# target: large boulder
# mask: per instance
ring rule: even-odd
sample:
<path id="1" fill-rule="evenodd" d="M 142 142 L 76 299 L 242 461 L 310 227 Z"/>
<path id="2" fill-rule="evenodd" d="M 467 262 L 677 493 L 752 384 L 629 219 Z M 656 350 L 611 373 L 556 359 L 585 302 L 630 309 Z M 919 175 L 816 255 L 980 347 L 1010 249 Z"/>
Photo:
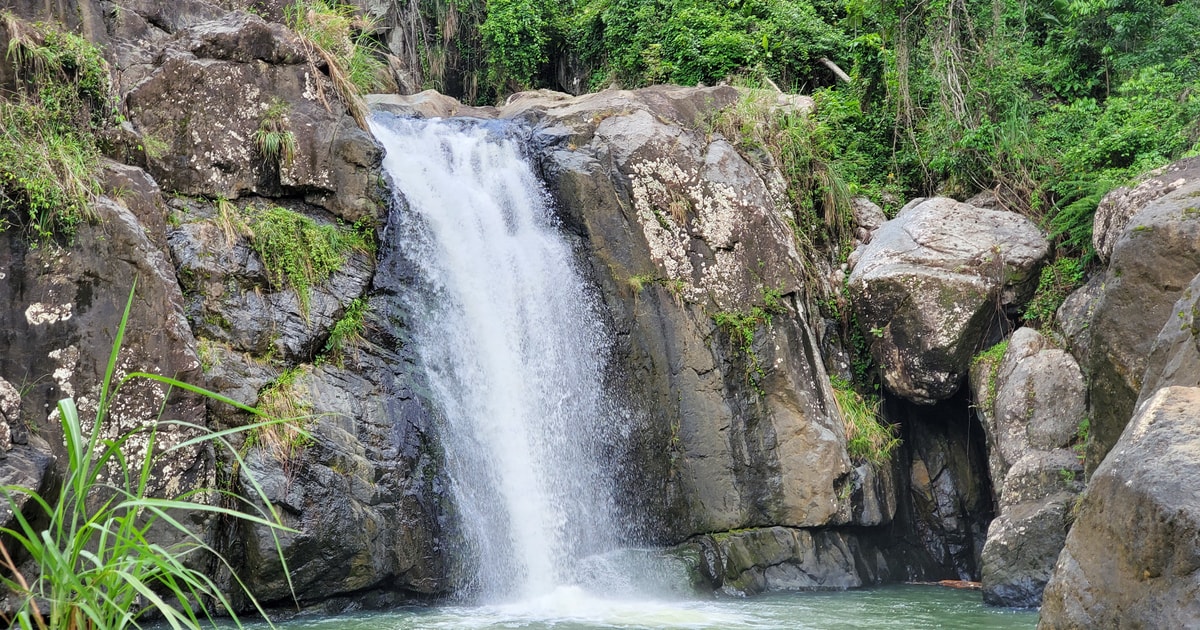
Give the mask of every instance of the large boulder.
<path id="1" fill-rule="evenodd" d="M 1159 390 L 1141 406 L 1112 450 L 1091 477 L 1075 521 L 1046 590 L 1041 610 L 1040 628 L 1165 627 L 1182 628 L 1200 626 L 1200 546 L 1200 499 L 1197 494 L 1196 452 L 1200 452 L 1200 422 L 1196 422 L 1200 399 L 1199 388 L 1167 387 Z"/>
<path id="2" fill-rule="evenodd" d="M 691 535 L 763 525 L 814 527 L 847 523 L 863 513 L 878 521 L 890 518 L 889 509 L 854 510 L 855 497 L 875 497 L 873 492 L 854 492 L 856 474 L 846 454 L 842 422 L 836 409 L 802 296 L 802 265 L 788 221 L 790 212 L 778 174 L 760 173 L 724 138 L 706 135 L 694 125 L 741 97 L 732 87 L 702 89 L 659 87 L 635 91 L 609 91 L 577 98 L 544 91 L 513 96 L 500 114 L 532 122 L 543 170 L 569 230 L 584 237 L 583 247 L 613 318 L 618 341 L 617 357 L 637 407 L 648 411 L 636 419 L 629 487 L 640 488 L 638 512 L 654 515 L 651 531 L 664 542 L 678 542 Z"/>
<path id="3" fill-rule="evenodd" d="M 1085 383 L 1079 366 L 1068 352 L 1054 347 L 1044 335 L 1028 327 L 1015 330 L 1002 357 L 983 358 L 972 367 L 971 380 L 976 412 L 987 435 L 989 469 L 997 491 L 998 517 L 990 523 L 982 555 L 983 596 L 987 603 L 1005 606 L 1036 607 L 1067 535 L 1070 509 L 1082 485 L 1082 465 L 1075 445 L 1085 413 Z"/>
<path id="4" fill-rule="evenodd" d="M 424 404 L 413 392 L 413 358 L 394 352 L 385 319 L 370 323 L 377 332 L 345 352 L 342 362 L 302 368 L 290 388 L 296 404 L 312 416 L 299 420 L 312 438 L 290 452 L 261 443 L 249 451 L 242 474 L 244 493 L 254 497 L 247 475 L 252 475 L 284 523 L 295 532 L 274 533 L 260 526 L 242 522 L 235 548 L 241 551 L 239 574 L 261 601 L 287 605 L 293 596 L 287 577 L 299 602 L 315 602 L 352 594 L 372 593 L 376 605 L 410 602 L 416 596 L 440 595 L 448 589 L 445 548 L 437 521 L 445 516 L 435 484 L 444 484 Z M 287 564 L 285 573 L 275 546 L 276 536 Z"/>
<path id="5" fill-rule="evenodd" d="M 912 201 L 893 219 L 875 231 L 850 274 L 849 283 L 853 305 L 873 358 L 882 368 L 884 385 L 894 394 L 925 405 L 949 397 L 958 390 L 974 353 L 987 341 L 992 327 L 1032 293 L 1040 266 L 1050 251 L 1048 241 L 1032 222 L 1017 213 L 980 209 L 944 197 Z"/>
<path id="6" fill-rule="evenodd" d="M 1200 156 L 1184 159 L 1146 173 L 1138 184 L 1132 187 L 1119 187 L 1107 193 L 1098 205 L 1094 216 L 1092 236 L 1094 249 L 1102 261 L 1109 262 L 1118 241 L 1132 218 L 1152 202 L 1200 178 Z"/>
<path id="7" fill-rule="evenodd" d="M 382 211 L 375 199 L 381 153 L 369 134 L 358 128 L 339 101 L 330 79 L 308 60 L 305 44 L 287 28 L 247 13 L 229 12 L 215 19 L 194 24 L 176 33 L 156 56 L 150 71 L 126 96 L 130 119 L 141 135 L 149 170 L 163 188 L 180 194 L 233 199 L 252 193 L 272 196 L 291 195 L 320 206 L 348 222 L 379 219 Z M 272 125 L 280 127 L 276 132 L 291 134 L 294 155 L 264 155 L 255 134 L 271 130 Z"/>
<path id="8" fill-rule="evenodd" d="M 1116 441 L 1133 413 L 1154 344 L 1182 291 L 1200 271 L 1200 205 L 1196 200 L 1200 192 L 1200 179 L 1192 179 L 1149 204 L 1131 219 L 1115 245 L 1110 265 L 1104 277 L 1104 290 L 1093 311 L 1089 355 L 1085 364 L 1090 377 L 1089 396 L 1093 419 L 1087 457 L 1089 470 L 1095 468 Z"/>

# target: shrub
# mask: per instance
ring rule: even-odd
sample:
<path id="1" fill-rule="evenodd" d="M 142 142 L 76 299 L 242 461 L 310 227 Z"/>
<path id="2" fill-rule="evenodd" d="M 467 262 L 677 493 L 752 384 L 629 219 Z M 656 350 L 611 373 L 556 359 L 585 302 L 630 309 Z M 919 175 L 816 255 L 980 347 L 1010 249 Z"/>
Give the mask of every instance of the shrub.
<path id="1" fill-rule="evenodd" d="M 0 101 L 0 215 L 0 230 L 13 221 L 37 242 L 57 236 L 68 238 L 73 235 L 77 225 L 90 217 L 89 205 L 101 192 L 96 174 L 100 153 L 96 134 L 116 124 L 115 107 L 107 65 L 97 49 L 81 38 L 48 25 L 29 25 L 9 13 L 0 13 L 9 41 L 8 57 L 16 74 L 17 89 Z"/>
<path id="2" fill-rule="evenodd" d="M 85 433 L 73 399 L 59 401 L 58 411 L 68 459 L 67 474 L 55 496 L 45 498 L 32 489 L 12 485 L 1 488 L 17 526 L 1 530 L 37 564 L 37 574 L 25 576 L 6 546 L 0 541 L 0 560 L 7 571 L 0 581 L 17 596 L 13 626 L 28 630 L 116 629 L 141 626 L 143 614 L 153 609 L 173 628 L 200 628 L 202 620 L 212 623 L 213 614 L 229 613 L 239 628 L 241 624 L 223 592 L 211 578 L 192 567 L 197 557 L 212 556 L 231 571 L 235 582 L 259 613 L 266 617 L 253 596 L 225 559 L 179 516 L 190 511 L 235 518 L 267 527 L 272 536 L 284 529 L 274 517 L 254 515 L 202 502 L 203 491 L 192 491 L 173 498 L 150 497 L 147 486 L 155 463 L 192 448 L 210 446 L 225 448 L 241 461 L 225 440 L 230 435 L 277 421 L 270 421 L 219 432 L 177 421 L 170 423 L 196 436 L 164 449 L 157 442 L 157 425 L 137 428 L 111 440 L 102 438 L 99 428 L 107 422 L 110 403 L 122 384 L 132 379 L 148 379 L 197 393 L 259 416 L 261 412 L 214 393 L 167 377 L 137 372 L 130 374 L 114 387 L 113 378 L 133 298 L 131 290 L 100 388 L 96 415 L 90 437 Z M 164 529 L 178 533 L 183 541 L 166 546 L 153 541 L 150 531 Z M 141 461 L 126 458 L 122 448 L 145 439 L 145 453 Z M 265 495 L 251 477 L 251 485 L 265 504 Z M 233 493 L 221 493 L 243 504 L 250 504 Z M 30 516 L 20 509 L 23 499 Z"/>

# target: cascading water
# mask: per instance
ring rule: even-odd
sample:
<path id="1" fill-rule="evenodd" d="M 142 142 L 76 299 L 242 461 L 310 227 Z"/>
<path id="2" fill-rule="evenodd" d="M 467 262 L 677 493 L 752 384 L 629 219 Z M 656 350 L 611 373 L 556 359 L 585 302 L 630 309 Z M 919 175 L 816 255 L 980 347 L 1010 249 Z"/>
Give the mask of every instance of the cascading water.
<path id="1" fill-rule="evenodd" d="M 520 151 L 520 143 L 496 123 L 457 121 L 418 121 L 378 115 L 371 128 L 386 150 L 384 166 L 404 210 L 387 238 L 397 239 L 416 270 L 417 281 L 407 300 L 415 345 L 427 372 L 431 392 L 443 415 L 440 431 L 453 493 L 472 552 L 474 581 L 465 588 L 485 599 L 528 599 L 577 582 L 582 560 L 587 554 L 612 548 L 615 536 L 612 494 L 601 458 L 615 409 L 604 392 L 605 333 L 594 304 L 547 202 L 546 194 Z"/>

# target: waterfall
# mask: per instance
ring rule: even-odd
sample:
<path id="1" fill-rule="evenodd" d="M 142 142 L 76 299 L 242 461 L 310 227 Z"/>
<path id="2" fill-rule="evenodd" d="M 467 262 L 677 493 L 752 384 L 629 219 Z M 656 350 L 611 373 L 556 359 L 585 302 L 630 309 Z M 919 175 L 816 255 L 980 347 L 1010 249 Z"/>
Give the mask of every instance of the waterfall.
<path id="1" fill-rule="evenodd" d="M 503 123 L 475 121 L 418 121 L 380 114 L 372 122 L 372 131 L 385 147 L 384 166 L 400 207 L 386 235 L 404 251 L 417 277 L 404 301 L 408 309 L 413 343 L 426 371 L 432 397 L 439 408 L 438 427 L 454 498 L 468 544 L 473 580 L 464 589 L 486 600 L 531 598 L 577 582 L 585 556 L 614 547 L 617 528 L 604 453 L 616 412 L 602 385 L 607 339 L 597 308 L 557 222 L 546 193 L 521 151 L 521 143 Z"/>

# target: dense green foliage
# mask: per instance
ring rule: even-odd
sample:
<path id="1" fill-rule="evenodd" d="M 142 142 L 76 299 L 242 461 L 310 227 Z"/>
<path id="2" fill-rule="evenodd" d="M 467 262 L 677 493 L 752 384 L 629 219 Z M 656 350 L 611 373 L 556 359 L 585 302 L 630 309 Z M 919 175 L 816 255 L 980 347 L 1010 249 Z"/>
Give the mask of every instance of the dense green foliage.
<path id="1" fill-rule="evenodd" d="M 17 75 L 13 92 L 0 90 L 0 230 L 14 224 L 24 230 L 36 243 L 57 236 L 70 237 L 78 224 L 89 216 L 89 203 L 101 193 L 96 174 L 99 160 L 98 136 L 117 121 L 107 65 L 97 49 L 80 37 L 46 25 L 30 25 L 5 12 L 0 17 L 9 41 L 7 60 Z"/>
<path id="2" fill-rule="evenodd" d="M 247 514 L 207 502 L 199 490 L 168 498 L 157 498 L 149 490 L 156 465 L 195 448 L 223 447 L 241 462 L 226 440 L 230 435 L 277 422 L 269 421 L 214 433 L 205 428 L 172 420 L 173 430 L 190 432 L 195 436 L 170 446 L 158 443 L 156 425 L 143 426 L 111 439 L 103 439 L 101 429 L 109 420 L 109 407 L 120 386 L 131 379 L 150 379 L 168 387 L 187 389 L 259 416 L 261 412 L 214 393 L 166 377 L 134 372 L 115 384 L 114 375 L 133 296 L 132 290 L 108 361 L 91 430 L 85 429 L 73 399 L 60 400 L 58 410 L 68 460 L 65 477 L 53 496 L 43 496 L 33 489 L 9 485 L 0 489 L 15 520 L 14 528 L 3 528 L 4 540 L 0 542 L 0 582 L 13 593 L 15 610 L 12 626 L 27 630 L 72 630 L 141 627 L 149 610 L 157 613 L 175 630 L 213 625 L 213 615 L 234 612 L 222 589 L 210 577 L 194 568 L 197 558 L 214 557 L 232 571 L 230 563 L 206 541 L 185 516 L 199 514 L 239 519 L 265 526 L 272 536 L 284 529 L 273 516 Z M 35 570 L 25 575 L 6 546 L 14 543 L 35 562 Z M 171 531 L 180 541 L 166 546 L 156 542 L 164 531 Z M 233 578 L 254 607 L 259 605 L 234 572 Z M 247 476 L 260 500 L 263 489 Z M 245 504 L 241 498 L 229 495 L 235 502 Z"/>
<path id="3" fill-rule="evenodd" d="M 772 121 L 768 127 L 741 124 L 719 128 L 746 145 L 770 148 L 786 170 L 810 173 L 793 191 L 801 212 L 834 213 L 839 193 L 865 194 L 891 211 L 915 195 L 946 194 L 960 198 L 991 190 L 1003 207 L 1029 215 L 1051 234 L 1063 255 L 1091 264 L 1091 217 L 1101 196 L 1146 170 L 1196 151 L 1200 130 L 1200 48 L 1193 44 L 1200 25 L 1200 0 L 1169 2 L 1145 0 L 911 0 L 872 4 L 861 0 L 577 0 L 560 4 L 539 0 L 421 0 L 417 17 L 424 22 L 424 47 L 416 54 L 425 86 L 490 103 L 519 88 L 540 87 L 584 91 L 614 84 L 631 87 L 663 82 L 690 84 L 731 80 L 813 95 L 818 106 L 815 117 Z M 826 60 L 845 70 L 851 81 L 839 81 Z M 778 148 L 799 148 L 791 167 Z"/>

